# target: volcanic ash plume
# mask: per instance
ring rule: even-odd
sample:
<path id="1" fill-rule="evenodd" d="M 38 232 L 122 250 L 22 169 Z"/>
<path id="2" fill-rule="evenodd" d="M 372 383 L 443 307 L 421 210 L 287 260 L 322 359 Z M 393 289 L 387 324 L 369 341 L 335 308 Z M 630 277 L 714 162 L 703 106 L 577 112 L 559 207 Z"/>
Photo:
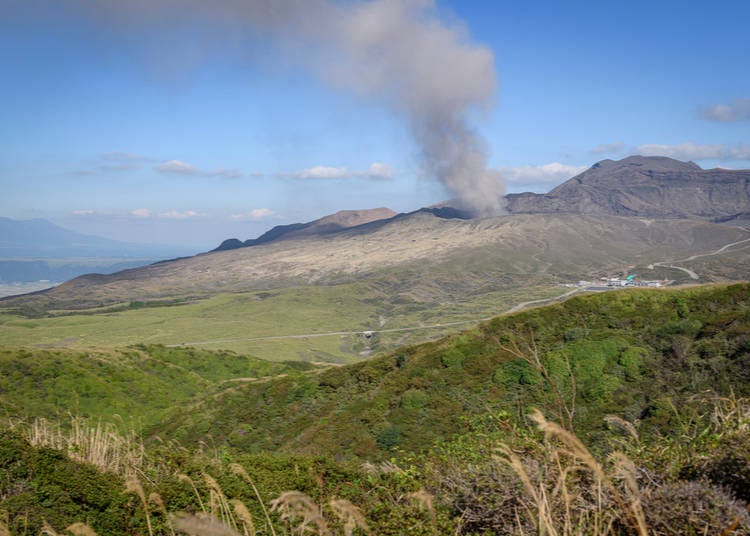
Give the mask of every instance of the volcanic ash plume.
<path id="1" fill-rule="evenodd" d="M 435 177 L 468 208 L 483 216 L 500 211 L 504 185 L 497 171 L 487 169 L 487 153 L 484 141 L 469 127 L 469 114 L 488 111 L 496 86 L 492 53 L 488 48 L 469 43 L 466 30 L 458 25 L 448 25 L 440 20 L 433 0 L 383 0 L 344 2 L 329 0 L 138 0 L 119 2 L 111 0 L 77 0 L 77 6 L 102 21 L 120 25 L 126 33 L 134 30 L 161 31 L 168 34 L 211 25 L 215 31 L 204 31 L 207 49 L 217 44 L 207 41 L 232 36 L 269 38 L 275 45 L 275 50 L 314 73 L 329 85 L 377 100 L 405 117 L 420 149 L 423 171 L 429 177 Z"/>

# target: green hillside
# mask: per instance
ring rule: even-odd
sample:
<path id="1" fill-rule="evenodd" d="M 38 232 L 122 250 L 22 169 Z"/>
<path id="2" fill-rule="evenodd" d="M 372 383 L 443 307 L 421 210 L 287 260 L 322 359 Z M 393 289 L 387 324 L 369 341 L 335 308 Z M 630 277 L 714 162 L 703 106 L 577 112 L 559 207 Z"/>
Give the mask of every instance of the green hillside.
<path id="1" fill-rule="evenodd" d="M 4 350 L 0 388 L 9 422 L 0 433 L 0 529 L 14 535 L 46 533 L 84 534 L 81 522 L 99 535 L 246 534 L 467 534 L 571 534 L 610 535 L 750 534 L 750 519 L 744 505 L 750 493 L 750 283 L 673 290 L 634 290 L 576 297 L 565 302 L 495 319 L 468 331 L 435 342 L 404 348 L 362 363 L 327 369 L 263 362 L 234 354 L 146 345 L 116 351 Z M 95 420 L 116 414 L 138 415 L 153 433 L 146 441 L 101 431 Z M 66 403 L 94 419 L 74 422 L 70 435 L 13 418 L 61 414 Z"/>
<path id="2" fill-rule="evenodd" d="M 520 421 L 530 406 L 542 407 L 562 422 L 570 422 L 585 438 L 596 439 L 606 414 L 616 414 L 628 420 L 642 419 L 646 428 L 658 429 L 666 418 L 665 397 L 683 397 L 708 389 L 726 393 L 746 394 L 750 377 L 750 284 L 699 287 L 675 291 L 635 290 L 573 298 L 563 303 L 499 318 L 438 342 L 409 347 L 355 365 L 325 370 L 318 374 L 284 377 L 267 382 L 246 384 L 207 401 L 187 414 L 177 415 L 159 428 L 190 444 L 210 436 L 235 450 L 250 452 L 276 449 L 341 457 L 383 458 L 396 448 L 416 452 L 462 431 L 470 419 L 498 410 Z"/>
<path id="3" fill-rule="evenodd" d="M 127 425 L 146 426 L 157 424 L 171 410 L 197 395 L 215 391 L 233 385 L 230 380 L 238 378 L 260 378 L 315 368 L 307 363 L 274 363 L 227 351 L 215 352 L 191 348 L 167 348 L 156 345 L 140 345 L 118 350 L 89 350 L 9 348 L 0 348 L 0 403 L 5 417 L 13 419 L 39 417 L 68 420 L 68 415 L 123 422 Z"/>

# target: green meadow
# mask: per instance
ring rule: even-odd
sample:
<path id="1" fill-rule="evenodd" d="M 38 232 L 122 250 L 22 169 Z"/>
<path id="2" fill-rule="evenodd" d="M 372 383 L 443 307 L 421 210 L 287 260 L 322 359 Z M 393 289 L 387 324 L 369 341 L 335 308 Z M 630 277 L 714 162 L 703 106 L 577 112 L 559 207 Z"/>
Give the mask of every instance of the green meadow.
<path id="1" fill-rule="evenodd" d="M 356 361 L 370 354 L 402 345 L 433 339 L 469 326 L 481 319 L 499 314 L 521 301 L 554 297 L 563 292 L 558 286 L 540 284 L 526 289 L 491 291 L 460 301 L 396 294 L 386 295 L 373 285 L 351 283 L 342 285 L 294 287 L 276 290 L 217 295 L 206 299 L 168 305 L 132 302 L 100 310 L 70 311 L 51 311 L 48 316 L 29 318 L 8 311 L 0 312 L 0 346 L 64 347 L 77 349 L 94 348 L 117 348 L 135 344 L 192 345 L 208 349 L 220 349 L 249 354 L 272 361 L 296 360 L 341 363 Z M 382 331 L 369 339 L 361 333 Z"/>

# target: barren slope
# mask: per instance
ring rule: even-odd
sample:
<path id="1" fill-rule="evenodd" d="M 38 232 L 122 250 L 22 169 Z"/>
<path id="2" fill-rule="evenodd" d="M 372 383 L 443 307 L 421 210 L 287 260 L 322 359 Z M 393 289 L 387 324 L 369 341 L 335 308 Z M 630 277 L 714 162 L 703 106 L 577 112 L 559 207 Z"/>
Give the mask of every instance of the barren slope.
<path id="1" fill-rule="evenodd" d="M 542 275 L 576 278 L 711 251 L 731 242 L 748 238 L 745 230 L 701 221 L 660 220 L 578 215 L 517 215 L 478 220 L 441 219 L 426 213 L 418 213 L 408 217 L 324 236 L 286 240 L 254 247 L 211 253 L 108 275 L 83 276 L 37 295 L 7 300 L 3 305 L 34 304 L 45 309 L 85 308 L 120 302 L 208 296 L 220 293 L 314 284 L 333 284 L 356 280 L 387 281 L 387 292 L 407 293 L 417 288 L 443 293 L 452 293 L 451 299 L 458 299 L 474 292 L 510 285 L 522 285 L 524 281 Z"/>
<path id="2" fill-rule="evenodd" d="M 604 160 L 546 194 L 525 193 L 507 195 L 509 213 L 575 213 L 672 218 L 730 219 L 750 211 L 750 170 L 703 169 L 691 162 L 682 162 L 664 157 L 650 157 L 632 156 L 618 161 Z"/>

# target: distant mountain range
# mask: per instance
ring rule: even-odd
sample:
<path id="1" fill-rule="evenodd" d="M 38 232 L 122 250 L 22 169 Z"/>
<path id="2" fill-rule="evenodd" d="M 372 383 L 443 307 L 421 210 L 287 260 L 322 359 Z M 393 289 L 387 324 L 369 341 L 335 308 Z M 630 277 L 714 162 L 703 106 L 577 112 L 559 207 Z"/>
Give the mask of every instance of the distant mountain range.
<path id="1" fill-rule="evenodd" d="M 447 206 L 427 208 L 401 215 L 385 208 L 342 212 L 310 222 L 275 227 L 254 240 L 225 240 L 217 250 L 192 257 L 123 271 L 112 275 L 82 276 L 34 298 L 45 306 L 81 307 L 92 304 L 196 296 L 299 285 L 324 285 L 363 280 L 382 280 L 397 293 L 405 292 L 404 280 L 408 272 L 417 288 L 430 287 L 429 294 L 438 296 L 450 286 L 455 298 L 496 286 L 525 284 L 531 274 L 564 274 L 567 279 L 641 264 L 652 270 L 652 263 L 699 254 L 705 260 L 700 273 L 709 280 L 745 278 L 747 254 L 738 248 L 730 264 L 728 255 L 713 263 L 706 253 L 745 240 L 747 230 L 715 223 L 750 215 L 750 171 L 704 170 L 694 164 L 658 157 L 630 157 L 619 161 L 605 160 L 546 194 L 514 194 L 507 196 L 509 213 L 494 218 L 470 219 L 467 213 Z"/>
<path id="2" fill-rule="evenodd" d="M 63 228 L 43 219 L 36 219 L 21 221 L 0 217 L 0 283 L 27 283 L 43 281 L 60 282 L 88 273 L 100 273 L 107 274 L 130 268 L 146 265 L 161 259 L 188 254 L 185 249 L 166 246 L 127 243 L 96 236 L 82 234 Z"/>
<path id="3" fill-rule="evenodd" d="M 618 161 L 608 160 L 601 161 L 546 194 L 524 193 L 506 195 L 508 212 L 513 214 L 568 213 L 647 217 L 652 218 L 695 218 L 723 221 L 735 219 L 750 219 L 750 170 L 703 169 L 693 162 L 683 162 L 665 157 L 632 156 Z"/>
<path id="4" fill-rule="evenodd" d="M 27 258 L 52 258 L 50 259 L 103 257 L 112 258 L 131 258 L 138 257 L 161 258 L 186 254 L 185 249 L 159 245 L 127 243 L 92 235 L 87 235 L 66 229 L 43 219 L 15 220 L 0 216 L 0 259 Z"/>

